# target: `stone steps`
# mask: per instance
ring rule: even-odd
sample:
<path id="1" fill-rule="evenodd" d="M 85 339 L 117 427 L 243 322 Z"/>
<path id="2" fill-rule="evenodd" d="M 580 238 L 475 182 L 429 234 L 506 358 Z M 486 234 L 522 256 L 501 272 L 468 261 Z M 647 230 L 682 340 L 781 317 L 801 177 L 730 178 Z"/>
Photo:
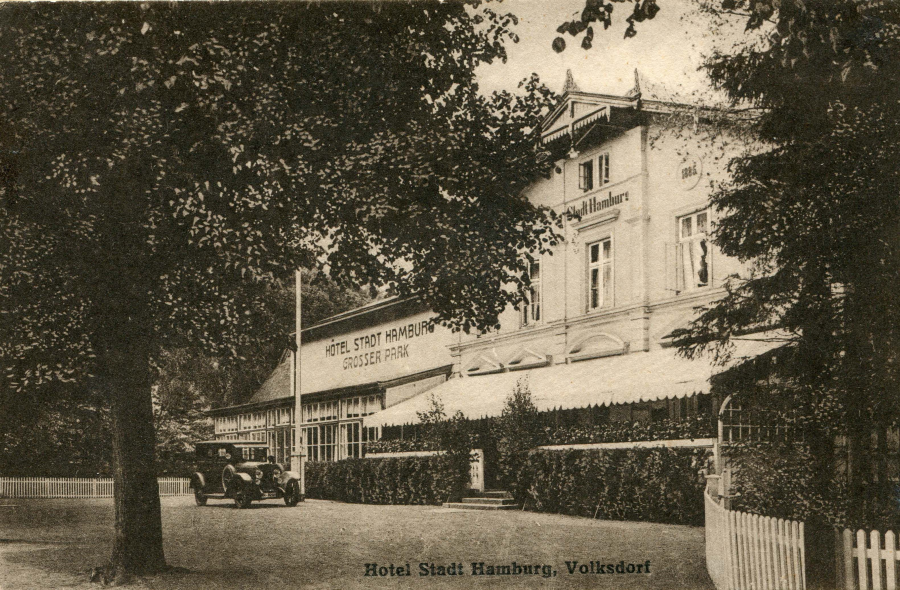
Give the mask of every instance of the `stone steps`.
<path id="1" fill-rule="evenodd" d="M 446 508 L 451 508 L 473 510 L 512 510 L 520 508 L 508 492 L 501 490 L 490 490 L 482 492 L 472 492 L 466 497 L 459 502 L 450 502 L 442 504 Z"/>
<path id="2" fill-rule="evenodd" d="M 468 504 L 502 505 L 514 505 L 516 501 L 512 498 L 492 497 L 466 497 L 461 500 L 461 503 Z"/>
<path id="3" fill-rule="evenodd" d="M 502 490 L 487 490 L 482 492 L 470 492 L 467 497 L 474 498 L 512 498 L 508 491 Z"/>
<path id="4" fill-rule="evenodd" d="M 519 506 L 514 504 L 506 504 L 508 505 L 496 504 L 466 503 L 459 502 L 449 502 L 442 505 L 446 508 L 451 508 L 471 510 L 514 510 L 519 508 Z"/>

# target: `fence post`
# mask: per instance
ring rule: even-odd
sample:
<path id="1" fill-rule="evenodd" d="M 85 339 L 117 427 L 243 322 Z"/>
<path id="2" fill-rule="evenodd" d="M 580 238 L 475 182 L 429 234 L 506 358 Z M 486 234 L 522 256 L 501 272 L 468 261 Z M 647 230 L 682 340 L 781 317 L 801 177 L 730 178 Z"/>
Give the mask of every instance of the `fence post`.
<path id="1" fill-rule="evenodd" d="M 710 495 L 716 497 L 717 501 L 721 491 L 721 483 L 720 485 L 721 475 L 708 474 L 706 475 L 707 481 L 707 490 L 709 491 Z"/>
<path id="2" fill-rule="evenodd" d="M 720 494 L 722 506 L 727 510 L 732 510 L 731 483 L 731 469 L 725 468 L 722 472 L 722 477 L 720 481 Z"/>
<path id="3" fill-rule="evenodd" d="M 834 526 L 833 531 L 834 557 L 834 588 L 843 588 L 845 577 L 845 562 L 843 536 L 840 528 Z"/>

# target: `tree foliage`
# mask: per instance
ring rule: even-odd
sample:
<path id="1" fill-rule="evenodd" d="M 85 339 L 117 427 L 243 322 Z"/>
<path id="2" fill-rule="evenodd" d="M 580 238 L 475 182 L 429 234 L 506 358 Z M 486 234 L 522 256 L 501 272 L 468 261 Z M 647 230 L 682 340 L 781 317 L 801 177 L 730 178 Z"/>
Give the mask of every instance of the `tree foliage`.
<path id="1" fill-rule="evenodd" d="M 746 45 L 732 54 L 716 53 L 706 66 L 712 80 L 736 102 L 748 102 L 763 108 L 754 130 L 762 143 L 758 151 L 731 161 L 731 179 L 711 199 L 719 217 L 714 238 L 723 253 L 750 264 L 751 274 L 730 280 L 725 298 L 702 313 L 692 327 L 679 335 L 679 344 L 690 354 L 706 348 L 726 346 L 732 335 L 776 324 L 792 334 L 796 345 L 784 352 L 780 363 L 764 367 L 787 394 L 778 403 L 808 417 L 806 431 L 824 477 L 832 473 L 834 435 L 849 436 L 849 492 L 856 522 L 866 522 L 894 497 L 888 485 L 888 430 L 900 423 L 900 375 L 898 369 L 900 302 L 895 280 L 900 274 L 900 71 L 900 13 L 889 7 L 882 10 L 852 1 L 808 2 L 784 1 L 767 17 L 774 22 L 764 44 Z"/>
<path id="2" fill-rule="evenodd" d="M 507 304 L 521 301 L 526 251 L 544 252 L 558 242 L 554 213 L 531 206 L 519 193 L 550 164 L 535 148 L 530 133 L 552 95 L 534 79 L 521 95 L 501 94 L 486 98 L 478 94 L 472 70 L 480 63 L 502 58 L 515 18 L 484 8 L 470 11 L 460 4 L 94 4 L 4 4 L 0 38 L 0 171 L 0 308 L 3 314 L 0 354 L 4 395 L 60 395 L 82 387 L 108 399 L 112 417 L 113 469 L 117 484 L 114 565 L 122 572 L 156 571 L 164 567 L 154 469 L 151 389 L 162 352 L 197 347 L 216 357 L 233 357 L 273 336 L 260 330 L 270 287 L 302 265 L 326 269 L 340 282 L 387 286 L 402 295 L 418 295 L 446 324 L 467 329 L 492 327 Z"/>
<path id="3" fill-rule="evenodd" d="M 43 400 L 23 400 L 15 404 L 4 406 L 0 414 L 0 472 L 5 477 L 39 477 L 46 476 L 69 477 L 94 477 L 100 475 L 109 476 L 111 460 L 109 411 L 99 399 L 67 397 L 51 402 Z"/>
<path id="4" fill-rule="evenodd" d="M 652 19 L 660 12 L 660 7 L 655 0 L 586 0 L 584 8 L 577 18 L 563 23 L 556 29 L 559 34 L 568 34 L 574 37 L 583 34 L 581 48 L 587 50 L 593 48 L 594 26 L 603 25 L 603 30 L 609 29 L 612 24 L 615 6 L 625 4 L 619 12 L 631 11 L 623 20 L 628 24 L 624 34 L 625 38 L 633 37 L 638 33 L 634 25 Z M 565 37 L 556 37 L 552 43 L 552 48 L 559 54 L 566 49 Z"/>

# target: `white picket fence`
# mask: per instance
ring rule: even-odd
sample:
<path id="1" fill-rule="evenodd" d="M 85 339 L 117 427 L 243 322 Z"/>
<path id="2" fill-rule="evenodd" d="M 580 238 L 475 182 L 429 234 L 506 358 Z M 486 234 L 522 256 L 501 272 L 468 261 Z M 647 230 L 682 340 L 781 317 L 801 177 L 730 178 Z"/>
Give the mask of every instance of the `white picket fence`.
<path id="1" fill-rule="evenodd" d="M 0 497 L 9 498 L 109 498 L 113 497 L 113 478 L 12 478 L 0 477 Z M 189 478 L 164 477 L 158 479 L 160 496 L 176 496 L 192 494 Z"/>
<path id="2" fill-rule="evenodd" d="M 805 570 L 804 524 L 800 522 L 760 516 L 727 509 L 718 503 L 708 488 L 705 493 L 705 523 L 707 568 L 717 590 L 805 590 Z"/>
<path id="3" fill-rule="evenodd" d="M 897 562 L 900 558 L 900 551 L 897 546 L 897 537 L 893 531 L 888 531 L 883 534 L 876 530 L 867 533 L 859 529 L 855 534 L 849 529 L 844 529 L 842 535 L 843 547 L 841 552 L 843 559 L 843 586 L 845 590 L 896 590 L 899 586 L 897 576 L 898 571 Z"/>

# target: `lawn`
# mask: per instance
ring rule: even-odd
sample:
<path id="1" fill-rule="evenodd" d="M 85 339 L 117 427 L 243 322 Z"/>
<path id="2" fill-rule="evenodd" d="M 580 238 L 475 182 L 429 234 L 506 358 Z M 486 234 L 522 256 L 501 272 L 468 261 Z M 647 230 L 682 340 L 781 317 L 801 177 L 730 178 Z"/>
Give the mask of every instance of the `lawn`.
<path id="1" fill-rule="evenodd" d="M 134 588 L 184 589 L 207 588 L 419 588 L 423 589 L 514 588 L 596 588 L 713 589 L 705 570 L 703 528 L 606 521 L 534 513 L 458 511 L 428 506 L 377 506 L 310 500 L 293 509 L 272 501 L 238 511 L 228 503 L 212 501 L 204 509 L 194 506 L 192 498 L 164 498 L 163 503 L 164 546 L 169 563 L 188 571 L 136 580 Z M 109 554 L 113 522 L 112 500 L 26 500 L 0 499 L 0 588 L 98 588 L 85 582 L 90 568 L 102 564 Z M 591 573 L 617 566 L 642 565 L 640 573 Z M 431 563 L 436 574 L 454 564 L 462 564 L 463 575 L 432 575 Z M 473 575 L 473 563 L 483 564 L 484 575 Z M 389 576 L 366 576 L 367 564 L 369 573 L 387 572 Z M 504 575 L 505 568 L 523 573 Z M 390 576 L 408 570 L 411 576 Z M 579 573 L 584 564 L 589 573 Z M 644 573 L 649 560 L 650 574 Z"/>

